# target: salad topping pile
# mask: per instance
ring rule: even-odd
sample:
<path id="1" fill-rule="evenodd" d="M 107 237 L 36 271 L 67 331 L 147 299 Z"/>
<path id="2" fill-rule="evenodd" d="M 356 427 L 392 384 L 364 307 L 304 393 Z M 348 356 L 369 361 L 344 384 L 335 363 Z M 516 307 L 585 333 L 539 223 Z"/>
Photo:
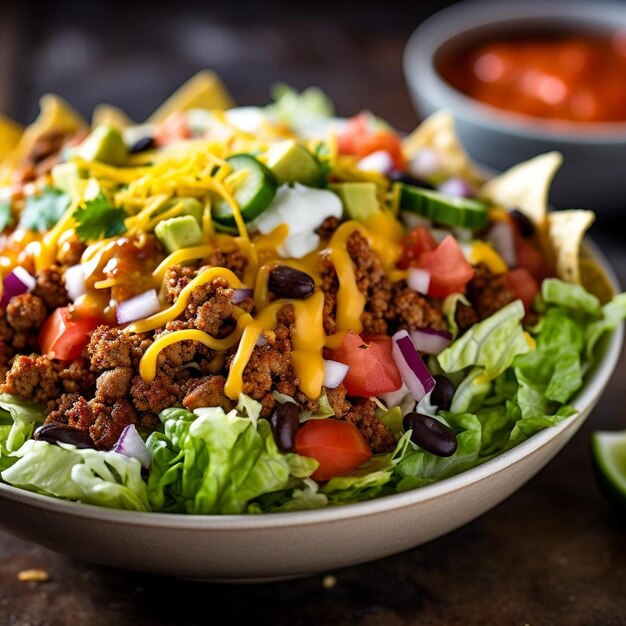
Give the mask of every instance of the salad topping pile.
<path id="1" fill-rule="evenodd" d="M 576 413 L 568 402 L 583 383 L 600 339 L 626 316 L 626 297 L 613 295 L 610 283 L 580 245 L 594 215 L 588 210 L 547 212 L 548 186 L 561 160 L 557 153 L 544 154 L 489 180 L 468 158 L 456 137 L 450 115 L 438 112 L 405 138 L 367 111 L 347 120 L 333 117 L 332 104 L 317 88 L 298 93 L 282 85 L 268 107 L 236 107 L 214 74 L 203 71 L 175 94 L 143 125 L 133 124 L 115 107 L 99 106 L 90 127 L 57 96 L 44 96 L 40 117 L 24 131 L 0 117 L 0 272 L 0 469 L 3 482 L 44 494 L 116 508 L 210 514 L 287 511 L 355 502 L 428 484 L 477 465 Z"/>

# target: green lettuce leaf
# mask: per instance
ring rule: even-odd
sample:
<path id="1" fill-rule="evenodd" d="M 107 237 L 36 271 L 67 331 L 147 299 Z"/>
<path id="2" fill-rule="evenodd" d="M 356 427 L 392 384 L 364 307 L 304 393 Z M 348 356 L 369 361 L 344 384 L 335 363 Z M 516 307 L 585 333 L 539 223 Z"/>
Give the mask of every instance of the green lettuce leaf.
<path id="1" fill-rule="evenodd" d="M 458 292 L 450 295 L 445 298 L 442 305 L 442 311 L 446 319 L 448 330 L 452 333 L 453 337 L 457 337 L 459 329 L 456 320 L 456 310 L 459 304 L 462 304 L 468 306 L 472 306 L 464 294 Z"/>
<path id="2" fill-rule="evenodd" d="M 273 86 L 271 92 L 275 102 L 265 108 L 269 114 L 291 126 L 298 127 L 319 119 L 330 118 L 334 113 L 334 107 L 332 102 L 321 89 L 311 86 L 300 93 L 284 83 L 280 83 Z"/>
<path id="3" fill-rule="evenodd" d="M 112 508 L 142 511 L 150 510 L 147 495 L 146 485 L 141 476 L 141 465 L 138 460 L 112 452 L 97 451 L 92 449 L 79 449 L 67 444 L 52 445 L 46 442 L 30 439 L 13 454 L 18 460 L 1 474 L 3 480 L 11 485 L 46 495 Z"/>
<path id="4" fill-rule="evenodd" d="M 482 367 L 474 367 L 460 383 L 457 387 L 451 402 L 450 411 L 454 413 L 460 413 L 473 412 L 480 407 L 492 388 L 492 382 L 484 375 Z"/>
<path id="5" fill-rule="evenodd" d="M 317 462 L 294 454 L 285 455 L 278 451 L 268 421 L 257 418 L 261 407 L 253 400 L 240 398 L 239 409 L 246 412 L 245 417 L 236 410 L 226 413 L 219 407 L 199 409 L 192 413 L 183 409 L 169 409 L 159 414 L 164 426 L 164 434 L 154 433 L 148 438 L 147 445 L 153 455 L 153 465 L 148 484 L 148 496 L 154 510 L 177 511 L 199 514 L 235 514 L 245 512 L 252 501 L 266 494 L 287 489 L 292 478 L 302 479 L 311 475 L 317 467 Z"/>
<path id="6" fill-rule="evenodd" d="M 494 379 L 507 369 L 511 364 L 515 356 L 529 352 L 531 348 L 524 333 L 521 322 L 525 314 L 524 307 L 520 300 L 516 300 L 481 322 L 474 325 L 464 334 L 439 354 L 438 359 L 440 365 L 445 372 L 456 372 L 470 366 L 483 366 L 485 375 L 488 379 Z"/>
<path id="7" fill-rule="evenodd" d="M 600 315 L 600 302 L 596 296 L 586 291 L 582 285 L 565 282 L 555 278 L 548 278 L 543 281 L 541 287 L 541 298 L 544 304 L 555 305 L 569 309 L 578 313 L 582 312 L 587 315 Z"/>
<path id="8" fill-rule="evenodd" d="M 588 360 L 591 361 L 594 356 L 594 351 L 598 342 L 605 333 L 615 330 L 620 323 L 626 318 L 626 293 L 621 293 L 611 301 L 602 307 L 602 319 L 592 322 L 585 330 L 585 340 L 586 348 L 585 353 Z"/>

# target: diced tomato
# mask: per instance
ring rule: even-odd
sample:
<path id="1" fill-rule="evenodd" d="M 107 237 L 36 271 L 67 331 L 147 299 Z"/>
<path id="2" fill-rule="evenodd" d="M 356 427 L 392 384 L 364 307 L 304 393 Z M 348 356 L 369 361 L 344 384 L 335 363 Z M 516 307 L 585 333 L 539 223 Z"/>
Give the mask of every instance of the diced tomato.
<path id="1" fill-rule="evenodd" d="M 437 244 L 427 227 L 419 226 L 412 229 L 405 237 L 402 243 L 402 252 L 396 264 L 399 269 L 406 269 L 412 265 L 416 265 L 419 261 L 423 252 L 433 251 L 437 248 Z"/>
<path id="2" fill-rule="evenodd" d="M 403 170 L 405 165 L 400 136 L 389 130 L 371 128 L 367 114 L 362 114 L 350 119 L 342 133 L 337 136 L 339 154 L 350 154 L 361 158 L 380 150 L 385 151 L 389 153 L 397 170 Z"/>
<path id="3" fill-rule="evenodd" d="M 372 453 L 360 432 L 353 423 L 328 418 L 320 420 L 310 420 L 297 432 L 296 437 L 295 447 L 298 454 L 316 459 L 320 465 L 312 476 L 316 480 L 323 481 L 348 472 L 355 469 L 371 457 Z"/>
<path id="4" fill-rule="evenodd" d="M 523 301 L 526 312 L 530 311 L 535 298 L 539 292 L 539 288 L 536 281 L 527 269 L 523 268 L 518 268 L 508 272 L 505 276 L 506 282 L 519 299 Z"/>
<path id="5" fill-rule="evenodd" d="M 94 318 L 71 319 L 68 307 L 62 307 L 56 309 L 48 319 L 40 331 L 39 342 L 42 354 L 58 360 L 73 360 L 79 358 L 89 339 L 89 335 L 102 321 Z"/>
<path id="6" fill-rule="evenodd" d="M 329 358 L 350 365 L 350 368 L 343 382 L 349 395 L 363 397 L 369 397 L 396 390 L 400 388 L 403 381 L 392 357 L 392 342 L 391 337 L 384 335 L 375 335 L 368 337 L 367 341 L 357 334 L 349 331 L 344 337 L 340 347 L 329 352 Z"/>
<path id="7" fill-rule="evenodd" d="M 417 266 L 430 272 L 431 278 L 428 294 L 433 297 L 442 298 L 454 293 L 464 291 L 466 285 L 473 276 L 474 271 L 471 265 L 466 259 L 459 245 L 452 235 L 448 235 L 441 242 L 434 251 L 427 251 L 422 254 Z"/>
<path id="8" fill-rule="evenodd" d="M 534 247 L 532 243 L 525 239 L 518 237 L 516 240 L 516 251 L 518 266 L 527 269 L 539 284 L 546 278 L 550 276 L 551 272 L 548 264 L 543 255 L 538 249 Z"/>
<path id="9" fill-rule="evenodd" d="M 156 127 L 154 133 L 154 140 L 157 146 L 164 146 L 182 140 L 187 139 L 191 137 L 191 130 L 187 120 L 187 116 L 182 113 L 178 113 L 169 116 L 167 119 Z"/>

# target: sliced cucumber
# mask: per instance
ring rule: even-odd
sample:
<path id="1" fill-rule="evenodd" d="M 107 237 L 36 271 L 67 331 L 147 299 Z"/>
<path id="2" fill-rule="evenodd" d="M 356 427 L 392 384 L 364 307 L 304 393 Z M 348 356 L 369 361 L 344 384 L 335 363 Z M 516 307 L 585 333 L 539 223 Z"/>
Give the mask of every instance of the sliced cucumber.
<path id="1" fill-rule="evenodd" d="M 626 431 L 599 431 L 593 433 L 591 442 L 593 459 L 596 472 L 600 485 L 614 507 L 621 513 L 626 515 Z"/>
<path id="2" fill-rule="evenodd" d="M 232 166 L 234 171 L 247 170 L 247 176 L 235 189 L 233 196 L 239 207 L 245 223 L 251 221 L 265 210 L 274 198 L 278 184 L 276 178 L 268 168 L 251 155 L 244 154 L 230 156 L 226 161 Z M 232 208 L 223 198 L 219 197 L 213 205 L 213 217 L 215 221 L 227 226 L 236 226 Z"/>
<path id="3" fill-rule="evenodd" d="M 438 192 L 398 182 L 401 190 L 400 199 L 400 209 L 421 215 L 436 222 L 452 226 L 477 230 L 485 228 L 488 224 L 488 216 L 487 205 L 477 200 L 446 195 Z"/>

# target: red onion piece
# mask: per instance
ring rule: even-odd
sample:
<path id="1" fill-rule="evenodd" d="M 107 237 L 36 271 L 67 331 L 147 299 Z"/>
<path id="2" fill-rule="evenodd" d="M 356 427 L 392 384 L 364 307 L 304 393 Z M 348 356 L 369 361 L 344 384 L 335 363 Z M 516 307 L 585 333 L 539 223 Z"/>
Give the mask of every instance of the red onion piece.
<path id="1" fill-rule="evenodd" d="M 409 288 L 422 294 L 427 294 L 430 285 L 431 275 L 429 271 L 424 269 L 413 267 L 408 268 L 407 280 L 407 284 Z"/>
<path id="2" fill-rule="evenodd" d="M 393 342 L 392 353 L 394 361 L 399 370 L 403 380 L 411 393 L 418 402 L 430 391 L 434 388 L 435 384 L 434 379 L 428 370 L 424 362 L 414 346 L 408 333 L 405 329 L 394 334 L 392 338 Z"/>
<path id="3" fill-rule="evenodd" d="M 438 174 L 442 167 L 441 158 L 437 152 L 429 148 L 425 148 L 418 151 L 408 165 L 408 170 L 410 174 L 419 179 L 426 180 Z"/>
<path id="4" fill-rule="evenodd" d="M 349 365 L 334 360 L 324 359 L 324 377 L 323 386 L 330 389 L 335 389 L 342 383 L 345 378 L 350 367 Z"/>
<path id="5" fill-rule="evenodd" d="M 463 179 L 455 177 L 452 177 L 441 184 L 438 188 L 439 191 L 444 194 L 457 197 L 474 198 L 476 197 L 476 193 L 472 185 Z"/>
<path id="6" fill-rule="evenodd" d="M 443 331 L 427 328 L 417 328 L 410 331 L 410 337 L 415 347 L 418 351 L 433 355 L 437 355 L 447 347 L 451 342 L 453 337 L 451 333 L 447 331 Z"/>
<path id="7" fill-rule="evenodd" d="M 72 302 L 76 301 L 78 298 L 86 293 L 85 278 L 85 272 L 82 265 L 78 264 L 67 269 L 64 275 L 64 279 L 66 290 Z"/>
<path id="8" fill-rule="evenodd" d="M 373 152 L 362 159 L 357 163 L 357 169 L 367 171 L 374 171 L 383 174 L 388 174 L 393 170 L 394 162 L 389 152 L 382 150 L 378 150 Z"/>
<path id="9" fill-rule="evenodd" d="M 6 307 L 9 301 L 13 296 L 22 294 L 32 290 L 36 284 L 36 279 L 23 268 L 19 266 L 13 269 L 3 280 L 3 288 L 2 297 L 0 300 L 0 305 Z"/>
<path id="10" fill-rule="evenodd" d="M 509 268 L 515 268 L 517 265 L 517 258 L 515 246 L 515 234 L 510 222 L 499 220 L 492 223 L 486 236 L 486 240 L 493 245 L 492 246 Z"/>
<path id="11" fill-rule="evenodd" d="M 236 305 L 241 303 L 249 297 L 253 296 L 253 289 L 240 288 L 233 291 L 232 300 L 231 298 L 232 303 Z"/>
<path id="12" fill-rule="evenodd" d="M 117 320 L 119 324 L 126 324 L 149 316 L 159 311 L 161 307 L 155 289 L 152 289 L 119 304 L 116 311 Z"/>
<path id="13" fill-rule="evenodd" d="M 132 424 L 125 427 L 116 443 L 112 449 L 116 453 L 139 460 L 142 466 L 147 469 L 150 467 L 152 460 L 152 455 L 137 431 L 135 426 Z"/>

